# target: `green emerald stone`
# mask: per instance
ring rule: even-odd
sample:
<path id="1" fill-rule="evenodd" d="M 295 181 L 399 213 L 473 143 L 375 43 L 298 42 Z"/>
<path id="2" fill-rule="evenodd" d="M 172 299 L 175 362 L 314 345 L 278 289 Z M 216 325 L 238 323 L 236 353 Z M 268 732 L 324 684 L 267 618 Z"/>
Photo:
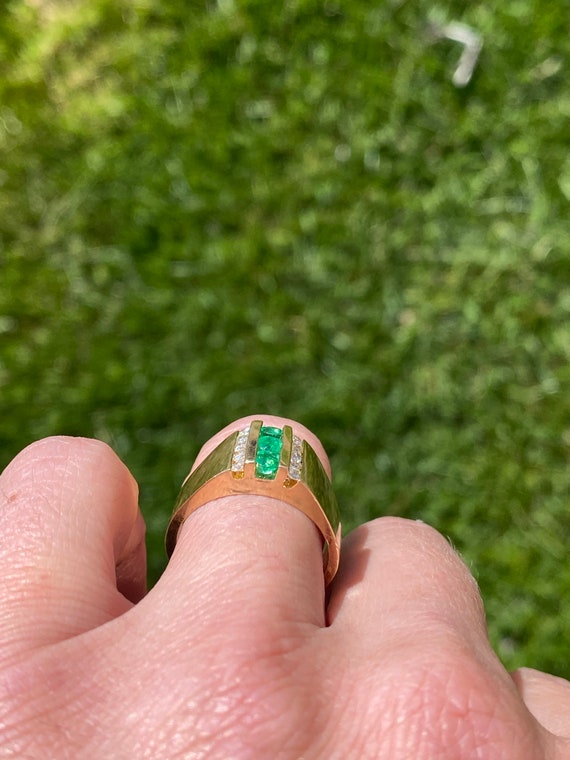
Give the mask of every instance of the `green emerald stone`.
<path id="1" fill-rule="evenodd" d="M 259 435 L 255 460 L 255 476 L 264 479 L 275 479 L 279 465 L 282 446 L 282 429 L 268 426 L 262 426 Z"/>

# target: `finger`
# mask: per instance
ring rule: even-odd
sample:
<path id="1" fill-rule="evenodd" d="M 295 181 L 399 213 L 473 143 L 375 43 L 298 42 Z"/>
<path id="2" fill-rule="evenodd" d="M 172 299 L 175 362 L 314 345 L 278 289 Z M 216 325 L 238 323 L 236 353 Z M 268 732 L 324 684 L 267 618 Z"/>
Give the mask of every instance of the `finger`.
<path id="1" fill-rule="evenodd" d="M 166 572 L 153 593 L 171 594 L 173 589 L 186 600 L 186 607 L 192 615 L 192 624 L 220 620 L 220 609 L 227 610 L 230 606 L 235 612 L 234 621 L 248 626 L 252 632 L 283 621 L 309 623 L 320 626 L 324 624 L 324 594 L 322 540 L 317 529 L 310 519 L 298 509 L 278 499 L 257 495 L 231 495 L 208 503 L 190 514 L 179 531 L 176 547 Z M 329 465 L 321 444 L 311 432 L 294 421 L 268 415 L 258 415 L 237 420 L 212 438 L 202 449 L 195 463 L 195 467 L 222 441 L 232 432 L 244 429 L 252 420 L 261 419 L 265 425 L 280 427 L 291 425 L 294 433 L 309 443 L 327 470 Z M 188 625 L 188 620 L 183 620 L 180 625 Z"/>
<path id="2" fill-rule="evenodd" d="M 360 527 L 348 536 L 343 543 L 343 557 L 339 573 L 333 585 L 329 608 L 329 618 L 340 626 L 353 626 L 375 645 L 380 633 L 386 642 L 392 635 L 397 642 L 404 631 L 429 631 L 430 625 L 447 624 L 456 628 L 461 635 L 479 644 L 482 636 L 486 640 L 486 626 L 483 607 L 476 582 L 450 544 L 436 531 L 424 523 L 389 517 L 385 517 Z"/>
<path id="3" fill-rule="evenodd" d="M 477 584 L 451 545 L 437 532 L 424 523 L 389 517 L 385 517 L 360 527 L 348 536 L 343 543 L 343 557 L 339 573 L 333 586 L 329 609 L 330 620 L 338 619 L 338 625 L 355 626 L 355 631 L 377 641 L 380 634 L 385 639 L 393 635 L 397 641 L 403 629 L 416 630 L 419 623 L 426 625 L 432 622 L 459 626 L 465 636 L 478 642 L 482 636 L 486 639 L 486 627 L 482 603 Z M 464 613 L 459 620 L 456 613 L 459 608 Z"/>
<path id="4" fill-rule="evenodd" d="M 552 733 L 560 737 L 570 738 L 570 682 L 564 679 L 529 668 L 520 668 L 511 675 L 528 709 L 543 726 Z"/>
<path id="5" fill-rule="evenodd" d="M 503 747 L 510 752 L 507 756 L 524 760 L 541 757 L 548 738 L 526 709 L 510 678 L 489 645 L 483 607 L 476 583 L 458 554 L 440 534 L 425 524 L 396 518 L 381 518 L 358 529 L 345 540 L 340 571 L 333 584 L 329 610 L 330 627 L 326 634 L 336 639 L 337 647 L 346 651 L 347 642 L 359 640 L 359 646 L 351 650 L 351 660 L 360 664 L 350 676 L 374 681 L 375 700 L 386 717 L 382 725 L 396 747 L 410 740 L 410 732 L 428 736 L 434 757 L 443 755 L 443 748 L 456 748 L 458 756 L 486 756 Z"/>
<path id="6" fill-rule="evenodd" d="M 112 451 L 103 443 L 93 440 L 59 437 L 46 439 L 31 445 L 16 457 L 0 477 L 0 648 L 3 658 L 9 658 L 36 647 L 63 639 L 94 627 L 128 609 L 145 591 L 144 524 L 137 505 L 137 488 L 132 476 Z"/>

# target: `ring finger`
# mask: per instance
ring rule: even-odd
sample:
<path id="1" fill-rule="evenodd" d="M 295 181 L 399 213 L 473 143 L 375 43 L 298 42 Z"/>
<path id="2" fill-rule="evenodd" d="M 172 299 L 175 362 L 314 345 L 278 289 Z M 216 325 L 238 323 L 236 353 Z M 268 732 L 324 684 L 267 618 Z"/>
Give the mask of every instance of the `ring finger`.
<path id="1" fill-rule="evenodd" d="M 285 622 L 322 626 L 324 622 L 324 593 L 322 539 L 313 521 L 293 504 L 280 496 L 286 489 L 262 489 L 267 481 L 254 480 L 251 493 L 217 495 L 188 515 L 179 528 L 174 552 L 167 569 L 153 592 L 155 599 L 162 593 L 167 600 L 173 589 L 186 600 L 184 607 L 191 619 L 185 622 L 196 626 L 198 621 L 214 623 L 219 618 L 220 608 L 235 607 L 235 620 L 245 620 L 252 631 L 258 626 L 278 626 Z M 289 424 L 295 436 L 306 441 L 317 456 L 323 471 L 329 468 L 327 457 L 317 438 L 299 423 L 279 417 L 260 415 L 247 417 L 232 423 L 211 439 L 201 450 L 193 470 L 233 433 L 244 430 L 256 420 L 262 420 L 264 427 L 280 430 Z"/>

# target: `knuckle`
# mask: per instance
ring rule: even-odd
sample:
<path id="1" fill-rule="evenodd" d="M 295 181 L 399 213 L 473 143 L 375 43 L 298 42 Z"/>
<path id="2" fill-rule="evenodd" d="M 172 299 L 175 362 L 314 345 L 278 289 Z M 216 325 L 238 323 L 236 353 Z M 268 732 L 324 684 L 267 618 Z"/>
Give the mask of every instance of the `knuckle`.
<path id="1" fill-rule="evenodd" d="M 519 760 L 538 760 L 542 757 L 540 739 L 533 725 L 522 712 L 510 689 L 476 660 L 433 652 L 393 663 L 379 671 L 364 673 L 359 692 L 362 696 L 362 703 L 352 706 L 351 714 L 357 714 L 354 744 L 363 748 L 359 757 L 379 760 L 446 760 L 502 760 L 506 757 L 515 757 Z"/>

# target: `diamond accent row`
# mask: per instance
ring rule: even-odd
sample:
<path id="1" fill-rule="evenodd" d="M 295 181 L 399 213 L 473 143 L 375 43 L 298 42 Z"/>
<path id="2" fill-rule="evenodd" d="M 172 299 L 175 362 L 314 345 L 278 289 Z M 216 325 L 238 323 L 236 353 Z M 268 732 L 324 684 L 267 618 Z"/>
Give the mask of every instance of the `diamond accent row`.
<path id="1" fill-rule="evenodd" d="M 291 454 L 291 457 L 288 472 L 289 478 L 293 480 L 301 480 L 302 460 L 302 441 L 297 435 L 293 435 Z"/>
<path id="2" fill-rule="evenodd" d="M 231 470 L 233 472 L 243 472 L 245 465 L 247 443 L 250 430 L 250 428 L 248 427 L 238 433 L 232 459 Z"/>

